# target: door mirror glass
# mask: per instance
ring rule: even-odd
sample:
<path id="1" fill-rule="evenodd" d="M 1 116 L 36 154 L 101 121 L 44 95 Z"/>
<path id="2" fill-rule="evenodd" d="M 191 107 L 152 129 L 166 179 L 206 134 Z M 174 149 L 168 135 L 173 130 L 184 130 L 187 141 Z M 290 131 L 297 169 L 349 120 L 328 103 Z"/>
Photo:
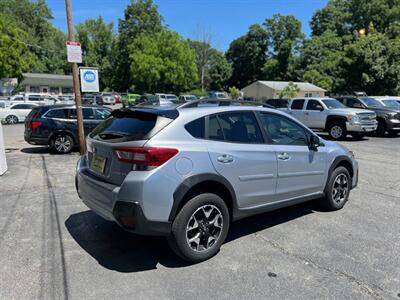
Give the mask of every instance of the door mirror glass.
<path id="1" fill-rule="evenodd" d="M 317 151 L 317 150 L 320 145 L 320 140 L 317 136 L 313 135 L 310 136 L 309 148 L 312 150 Z"/>
<path id="2" fill-rule="evenodd" d="M 364 108 L 363 104 L 359 102 L 355 102 L 353 105 L 354 108 L 362 108 L 360 109 Z"/>
<path id="3" fill-rule="evenodd" d="M 320 111 L 323 111 L 325 109 L 321 106 L 323 105 L 318 104 L 320 105 L 316 105 L 316 109 Z"/>

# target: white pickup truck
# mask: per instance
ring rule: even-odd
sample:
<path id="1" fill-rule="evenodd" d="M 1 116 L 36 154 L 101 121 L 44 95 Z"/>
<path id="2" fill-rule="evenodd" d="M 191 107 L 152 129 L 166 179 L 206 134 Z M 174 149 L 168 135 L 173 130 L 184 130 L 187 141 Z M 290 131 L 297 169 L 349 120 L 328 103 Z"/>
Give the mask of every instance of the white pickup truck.
<path id="1" fill-rule="evenodd" d="M 375 112 L 367 110 L 351 108 L 347 107 L 335 99 L 329 98 L 294 98 L 289 103 L 288 108 L 280 110 L 285 111 L 313 130 L 316 130 L 328 132 L 331 138 L 335 140 L 341 140 L 345 138 L 350 133 L 354 138 L 361 138 L 368 132 L 376 131 L 377 125 L 376 116 Z"/>

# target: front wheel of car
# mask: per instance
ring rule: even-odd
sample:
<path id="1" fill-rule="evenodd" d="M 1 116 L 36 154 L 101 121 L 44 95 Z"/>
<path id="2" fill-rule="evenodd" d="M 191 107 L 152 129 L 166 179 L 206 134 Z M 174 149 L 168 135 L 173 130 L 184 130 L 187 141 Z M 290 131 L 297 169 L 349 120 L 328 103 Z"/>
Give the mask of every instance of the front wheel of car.
<path id="1" fill-rule="evenodd" d="M 348 200 L 351 188 L 351 177 L 349 171 L 344 167 L 340 166 L 333 171 L 330 175 L 328 182 L 325 189 L 325 197 L 321 199 L 321 204 L 328 210 L 332 211 L 341 209 L 345 205 Z"/>
<path id="2" fill-rule="evenodd" d="M 71 152 L 74 146 L 74 141 L 71 136 L 70 136 L 66 134 L 59 134 L 52 139 L 51 144 L 51 148 L 53 152 L 60 154 L 65 154 Z"/>
<path id="3" fill-rule="evenodd" d="M 172 232 L 168 239 L 169 244 L 174 252 L 185 260 L 194 263 L 206 260 L 213 256 L 218 252 L 226 237 L 228 232 L 230 222 L 228 209 L 224 201 L 217 195 L 209 193 L 204 193 L 194 197 L 185 204 L 176 216 L 172 226 Z"/>
<path id="4" fill-rule="evenodd" d="M 330 137 L 335 140 L 344 140 L 347 134 L 347 131 L 346 126 L 344 122 L 340 122 L 338 123 L 331 123 L 328 128 L 328 132 Z"/>
<path id="5" fill-rule="evenodd" d="M 10 115 L 6 117 L 5 120 L 6 124 L 17 124 L 19 122 L 18 117 L 13 115 Z"/>

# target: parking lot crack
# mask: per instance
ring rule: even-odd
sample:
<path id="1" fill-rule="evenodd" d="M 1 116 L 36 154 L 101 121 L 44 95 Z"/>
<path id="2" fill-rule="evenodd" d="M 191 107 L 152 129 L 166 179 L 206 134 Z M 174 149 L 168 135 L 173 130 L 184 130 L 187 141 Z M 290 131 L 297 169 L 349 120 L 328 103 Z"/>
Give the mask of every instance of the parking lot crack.
<path id="1" fill-rule="evenodd" d="M 256 237 L 261 239 L 269 244 L 269 245 L 278 250 L 282 253 L 289 256 L 301 261 L 307 265 L 313 268 L 328 272 L 335 275 L 345 279 L 349 282 L 356 285 L 362 292 L 374 299 L 385 299 L 381 295 L 383 289 L 375 284 L 373 285 L 367 283 L 341 270 L 335 269 L 325 266 L 321 265 L 309 258 L 292 252 L 287 249 L 275 241 L 270 240 L 259 234 L 255 233 Z"/>

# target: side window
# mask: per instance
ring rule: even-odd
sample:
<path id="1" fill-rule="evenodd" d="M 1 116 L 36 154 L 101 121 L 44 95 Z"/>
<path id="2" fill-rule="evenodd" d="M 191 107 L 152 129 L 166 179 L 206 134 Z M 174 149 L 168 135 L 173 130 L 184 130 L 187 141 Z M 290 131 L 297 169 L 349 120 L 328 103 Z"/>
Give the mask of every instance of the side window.
<path id="1" fill-rule="evenodd" d="M 39 95 L 29 95 L 28 97 L 28 101 L 39 101 L 41 100 Z"/>
<path id="2" fill-rule="evenodd" d="M 224 141 L 224 137 L 223 132 L 217 117 L 215 116 L 217 115 L 212 115 L 214 116 L 210 116 L 208 124 L 208 139 L 222 141 Z"/>
<path id="3" fill-rule="evenodd" d="M 46 116 L 47 118 L 51 118 L 66 119 L 66 116 L 65 109 L 54 109 L 50 111 L 46 114 Z"/>
<path id="4" fill-rule="evenodd" d="M 84 108 L 82 109 L 83 119 L 86 120 L 94 119 L 94 113 L 92 108 Z"/>
<path id="5" fill-rule="evenodd" d="M 76 109 L 68 109 L 67 112 L 68 119 L 77 119 Z"/>
<path id="6" fill-rule="evenodd" d="M 323 107 L 320 103 L 319 101 L 315 100 L 308 100 L 308 101 L 306 109 L 307 110 L 321 111 L 323 108 Z"/>
<path id="7" fill-rule="evenodd" d="M 23 104 L 19 105 L 15 105 L 10 108 L 14 110 L 15 109 L 24 109 L 22 108 L 26 105 L 21 105 Z"/>
<path id="8" fill-rule="evenodd" d="M 105 109 L 95 109 L 95 119 L 102 120 L 106 119 L 111 113 L 109 110 Z"/>
<path id="9" fill-rule="evenodd" d="M 185 129 L 189 132 L 189 134 L 196 138 L 205 138 L 205 119 L 204 117 L 193 121 L 185 125 Z"/>
<path id="10" fill-rule="evenodd" d="M 357 103 L 359 102 L 355 99 L 351 98 L 347 98 L 347 106 L 352 107 L 354 107 L 356 103 Z"/>
<path id="11" fill-rule="evenodd" d="M 225 141 L 231 142 L 246 143 L 252 144 L 257 143 L 263 143 L 262 135 L 256 119 L 254 113 L 249 111 L 244 112 L 236 112 L 219 114 L 218 119 L 223 132 L 223 136 L 225 137 Z M 211 124 L 211 117 L 210 122 Z"/>
<path id="12" fill-rule="evenodd" d="M 299 99 L 297 100 L 293 100 L 291 105 L 291 109 L 296 110 L 302 110 L 304 105 L 305 100 L 303 99 Z"/>
<path id="13" fill-rule="evenodd" d="M 282 116 L 274 115 L 276 114 L 261 113 L 260 115 L 263 126 L 269 138 L 271 144 L 278 145 L 293 145 L 304 146 L 308 145 L 307 138 L 304 128 L 292 121 Z"/>

